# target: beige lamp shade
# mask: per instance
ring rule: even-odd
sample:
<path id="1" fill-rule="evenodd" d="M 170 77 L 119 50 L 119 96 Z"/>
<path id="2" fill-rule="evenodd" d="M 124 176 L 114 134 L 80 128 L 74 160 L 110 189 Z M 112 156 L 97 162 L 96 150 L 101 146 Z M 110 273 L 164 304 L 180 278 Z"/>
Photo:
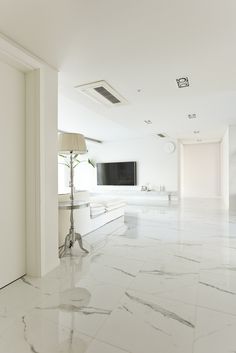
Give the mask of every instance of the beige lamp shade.
<path id="1" fill-rule="evenodd" d="M 87 153 L 87 148 L 84 136 L 82 134 L 76 133 L 60 133 L 58 137 L 58 143 L 59 151 L 65 154 L 69 154 L 72 151 L 79 154 L 83 154 Z"/>

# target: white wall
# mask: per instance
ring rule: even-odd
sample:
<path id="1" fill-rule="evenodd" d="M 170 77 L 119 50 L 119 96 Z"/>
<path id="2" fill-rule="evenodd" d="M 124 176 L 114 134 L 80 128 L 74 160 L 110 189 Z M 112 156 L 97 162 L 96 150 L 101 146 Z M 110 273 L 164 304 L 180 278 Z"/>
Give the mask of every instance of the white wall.
<path id="1" fill-rule="evenodd" d="M 222 139 L 221 144 L 221 193 L 225 208 L 229 208 L 229 130 L 227 129 Z"/>
<path id="2" fill-rule="evenodd" d="M 184 179 L 184 146 L 180 140 L 178 143 L 178 195 L 180 199 L 183 197 L 184 187 L 183 181 Z"/>
<path id="3" fill-rule="evenodd" d="M 0 120 L 1 124 L 0 133 L 0 163 L 1 167 L 0 180 L 1 209 L 0 216 L 0 242 L 1 246 L 0 265 L 0 287 L 1 287 L 23 275 L 26 270 L 25 256 L 26 232 L 26 224 L 25 219 L 26 215 L 25 208 L 26 203 L 25 190 L 25 93 L 25 83 L 24 74 L 5 64 L 0 61 Z"/>
<path id="4" fill-rule="evenodd" d="M 183 197 L 220 197 L 220 143 L 204 143 L 200 144 L 185 144 L 183 148 L 183 172 L 182 187 L 183 189 L 181 193 Z"/>
<path id="5" fill-rule="evenodd" d="M 57 161 L 58 151 L 58 137 L 57 133 L 58 119 L 58 72 L 46 66 L 41 72 L 41 98 L 43 102 L 43 118 L 44 154 L 43 159 L 45 175 L 44 176 L 44 194 L 45 198 L 43 207 L 45 211 L 45 234 L 44 232 L 45 240 L 45 257 L 42 269 L 42 273 L 47 273 L 59 264 L 58 251 L 58 187 L 57 183 L 58 173 L 58 165 Z"/>
<path id="6" fill-rule="evenodd" d="M 235 211 L 236 209 L 236 126 L 229 126 L 228 130 L 229 138 L 229 189 L 229 209 Z"/>
<path id="7" fill-rule="evenodd" d="M 27 108 L 27 269 L 27 273 L 34 276 L 42 276 L 54 268 L 59 264 L 58 253 L 58 207 L 57 184 L 57 156 L 58 152 L 57 129 L 57 116 L 58 72 L 48 67 L 43 68 L 29 72 L 26 76 Z"/>
<path id="8" fill-rule="evenodd" d="M 101 144 L 89 143 L 88 148 L 89 151 L 88 156 L 81 156 L 81 160 L 89 157 L 97 162 L 110 162 L 133 161 L 137 161 L 137 181 L 138 187 L 119 187 L 119 189 L 133 189 L 137 188 L 140 189 L 140 186 L 149 183 L 152 188 L 159 189 L 160 185 L 164 185 L 166 189 L 176 191 L 178 182 L 178 174 L 177 170 L 178 166 L 177 150 L 172 154 L 167 154 L 164 149 L 165 139 L 164 141 L 154 136 L 147 136 L 149 137 L 129 140 L 110 142 L 106 142 Z M 75 183 L 77 189 L 91 189 L 96 187 L 96 170 L 86 163 L 82 163 L 76 170 L 75 175 Z M 64 186 L 68 185 L 68 179 L 63 168 L 61 168 L 59 178 L 59 192 L 66 192 L 69 190 Z M 98 187 L 103 188 L 115 188 L 113 187 Z"/>

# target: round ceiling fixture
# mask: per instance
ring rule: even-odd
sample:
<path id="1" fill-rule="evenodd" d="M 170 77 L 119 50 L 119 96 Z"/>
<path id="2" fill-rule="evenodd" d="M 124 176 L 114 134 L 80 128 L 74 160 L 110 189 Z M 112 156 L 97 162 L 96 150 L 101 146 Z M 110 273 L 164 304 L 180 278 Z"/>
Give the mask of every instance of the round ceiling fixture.
<path id="1" fill-rule="evenodd" d="M 174 152 L 176 148 L 176 146 L 174 142 L 167 142 L 164 147 L 165 152 L 168 154 L 170 154 Z"/>

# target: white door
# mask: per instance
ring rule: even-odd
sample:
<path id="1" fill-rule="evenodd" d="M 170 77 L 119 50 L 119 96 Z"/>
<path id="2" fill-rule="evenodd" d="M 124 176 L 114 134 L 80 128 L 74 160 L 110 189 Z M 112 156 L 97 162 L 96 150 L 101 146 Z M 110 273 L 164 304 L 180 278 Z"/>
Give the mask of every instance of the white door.
<path id="1" fill-rule="evenodd" d="M 0 196 L 1 200 L 0 213 L 0 288 L 15 280 L 25 274 L 25 240 L 26 236 L 25 207 L 26 200 L 25 193 L 25 96 L 25 81 L 24 74 L 16 69 L 0 61 Z"/>

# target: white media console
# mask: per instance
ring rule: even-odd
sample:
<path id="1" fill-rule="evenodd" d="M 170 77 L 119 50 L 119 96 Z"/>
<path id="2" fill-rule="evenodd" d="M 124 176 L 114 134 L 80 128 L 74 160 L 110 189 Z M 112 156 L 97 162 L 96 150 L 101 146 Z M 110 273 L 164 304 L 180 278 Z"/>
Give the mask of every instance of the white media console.
<path id="1" fill-rule="evenodd" d="M 157 205 L 161 201 L 177 201 L 178 199 L 178 192 L 176 191 L 154 191 L 156 190 L 146 191 L 135 190 L 113 189 L 113 190 L 109 188 L 105 189 L 106 188 L 101 188 L 99 189 L 94 190 L 89 194 L 93 197 L 99 196 L 108 197 L 120 198 L 126 202 L 128 204 L 136 204 Z"/>

